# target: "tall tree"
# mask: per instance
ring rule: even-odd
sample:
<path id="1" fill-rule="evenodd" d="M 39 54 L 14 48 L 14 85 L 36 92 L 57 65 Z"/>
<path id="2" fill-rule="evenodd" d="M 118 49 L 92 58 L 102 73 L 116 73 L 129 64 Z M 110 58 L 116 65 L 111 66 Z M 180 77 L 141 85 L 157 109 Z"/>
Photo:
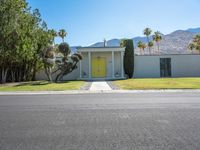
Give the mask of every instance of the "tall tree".
<path id="1" fill-rule="evenodd" d="M 133 77 L 134 69 L 134 49 L 133 40 L 131 39 L 123 39 L 120 44 L 121 47 L 125 47 L 124 63 L 124 66 L 125 74 L 127 74 L 129 78 L 132 78 Z"/>
<path id="2" fill-rule="evenodd" d="M 157 43 L 158 53 L 160 53 L 160 42 L 162 39 L 162 33 L 158 31 L 156 31 L 155 33 L 154 31 L 153 40 Z"/>
<path id="3" fill-rule="evenodd" d="M 59 30 L 58 34 L 62 39 L 63 44 L 64 43 L 64 39 L 67 35 L 67 33 L 64 29 L 60 29 L 62 30 Z"/>
<path id="4" fill-rule="evenodd" d="M 193 51 L 195 48 L 195 44 L 194 43 L 190 43 L 188 46 L 188 49 L 192 51 L 190 52 L 193 53 Z"/>
<path id="5" fill-rule="evenodd" d="M 148 44 L 148 46 L 151 50 L 152 48 L 154 45 L 154 44 L 151 40 Z"/>
<path id="6" fill-rule="evenodd" d="M 147 46 L 144 42 L 143 44 L 142 42 L 141 47 L 143 51 L 144 53 L 144 51 Z"/>
<path id="7" fill-rule="evenodd" d="M 53 29 L 49 31 L 51 33 L 53 42 L 55 46 L 55 39 L 58 35 L 58 33 Z"/>
<path id="8" fill-rule="evenodd" d="M 146 47 L 146 44 L 141 41 L 139 41 L 137 45 L 140 50 L 140 53 L 144 55 L 144 51 Z"/>
<path id="9" fill-rule="evenodd" d="M 42 20 L 38 9 L 32 11 L 29 7 L 25 0 L 0 0 L 0 59 L 0 82 L 4 84 L 7 80 L 8 82 L 23 81 L 28 81 L 34 78 L 33 76 L 41 65 L 41 62 L 39 58 L 40 51 L 46 46 L 51 43 L 52 39 L 47 29 L 46 24 Z"/>
<path id="10" fill-rule="evenodd" d="M 147 43 L 151 42 L 150 41 L 149 36 L 151 35 L 152 31 L 150 28 L 145 28 L 143 32 L 143 33 L 147 38 Z M 151 54 L 151 49 L 148 45 L 149 50 L 149 54 Z"/>

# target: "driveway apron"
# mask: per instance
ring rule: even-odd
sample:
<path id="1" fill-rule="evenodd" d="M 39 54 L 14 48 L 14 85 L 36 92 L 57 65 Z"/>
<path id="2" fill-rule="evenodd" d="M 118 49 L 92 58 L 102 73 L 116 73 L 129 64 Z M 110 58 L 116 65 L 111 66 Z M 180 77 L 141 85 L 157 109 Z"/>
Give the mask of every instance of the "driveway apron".
<path id="1" fill-rule="evenodd" d="M 113 89 L 108 85 L 106 81 L 95 81 L 93 82 L 92 83 L 92 84 L 90 88 L 90 91 L 108 91 Z"/>

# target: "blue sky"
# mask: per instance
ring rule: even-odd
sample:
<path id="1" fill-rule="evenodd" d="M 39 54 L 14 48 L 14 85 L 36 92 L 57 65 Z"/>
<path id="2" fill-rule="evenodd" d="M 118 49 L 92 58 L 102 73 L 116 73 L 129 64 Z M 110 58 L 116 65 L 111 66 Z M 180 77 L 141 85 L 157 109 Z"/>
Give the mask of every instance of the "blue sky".
<path id="1" fill-rule="evenodd" d="M 200 18 L 199 16 L 200 0 L 28 0 L 29 4 L 33 9 L 37 8 L 40 10 L 42 17 L 47 23 L 49 28 L 52 28 L 58 30 L 63 28 L 69 33 L 65 40 L 72 46 L 87 46 L 96 42 L 101 41 L 105 38 L 108 40 L 114 38 L 131 38 L 137 36 L 142 36 L 142 32 L 145 27 L 150 27 L 153 31 L 158 30 L 163 33 L 166 34 L 178 29 L 184 29 L 196 27 L 200 27 Z M 58 44 L 61 40 L 57 37 L 56 41 Z"/>

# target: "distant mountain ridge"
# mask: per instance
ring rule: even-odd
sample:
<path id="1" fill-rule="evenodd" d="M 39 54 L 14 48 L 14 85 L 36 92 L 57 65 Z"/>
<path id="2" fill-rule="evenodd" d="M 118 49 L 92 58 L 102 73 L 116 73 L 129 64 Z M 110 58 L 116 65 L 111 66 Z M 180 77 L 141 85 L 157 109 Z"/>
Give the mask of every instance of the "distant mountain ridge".
<path id="1" fill-rule="evenodd" d="M 189 29 L 185 31 L 187 31 L 195 33 L 200 33 L 200 28 L 189 28 Z"/>
<path id="2" fill-rule="evenodd" d="M 177 30 L 169 34 L 165 35 L 163 35 L 163 38 L 161 42 L 160 43 L 160 49 L 161 53 L 166 54 L 185 54 L 190 53 L 187 47 L 188 47 L 188 45 L 196 34 L 200 34 L 200 28 L 190 28 L 186 30 Z M 134 43 L 135 49 L 135 53 L 137 54 L 141 53 L 138 51 L 140 51 L 137 47 L 137 43 L 140 41 L 147 43 L 147 40 L 145 36 L 143 37 L 138 37 L 140 36 L 132 38 Z M 119 46 L 120 44 L 120 40 L 122 39 L 112 39 L 107 41 L 107 46 Z M 98 42 L 96 43 L 89 46 L 91 47 L 101 47 L 105 44 L 102 42 Z M 154 43 L 153 52 L 151 53 L 157 53 L 157 47 L 156 43 Z M 148 51 L 149 50 L 145 49 L 145 53 L 148 53 Z M 150 38 L 152 41 L 152 36 Z"/>

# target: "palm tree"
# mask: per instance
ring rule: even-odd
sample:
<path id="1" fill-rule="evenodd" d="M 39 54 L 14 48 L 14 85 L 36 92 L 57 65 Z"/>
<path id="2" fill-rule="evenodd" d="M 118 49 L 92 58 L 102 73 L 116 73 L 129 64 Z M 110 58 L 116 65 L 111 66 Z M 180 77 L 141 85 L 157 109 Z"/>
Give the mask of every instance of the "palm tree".
<path id="1" fill-rule="evenodd" d="M 144 51 L 147 46 L 146 44 L 142 42 L 141 44 L 141 48 L 143 51 L 143 55 L 144 53 Z"/>
<path id="2" fill-rule="evenodd" d="M 195 49 L 199 51 L 200 54 L 200 34 L 199 34 L 195 36 L 193 40 L 194 46 L 195 44 Z"/>
<path id="3" fill-rule="evenodd" d="M 62 30 L 59 30 L 58 34 L 62 39 L 63 44 L 64 43 L 64 39 L 67 35 L 67 33 L 64 29 L 60 29 Z"/>
<path id="4" fill-rule="evenodd" d="M 138 48 L 140 49 L 140 53 L 143 54 L 144 54 L 144 51 L 142 51 L 143 49 L 143 42 L 141 41 L 140 40 L 137 44 Z"/>
<path id="5" fill-rule="evenodd" d="M 154 45 L 155 44 L 151 41 L 148 43 L 148 47 L 151 49 Z"/>
<path id="6" fill-rule="evenodd" d="M 199 51 L 199 55 L 200 53 L 200 34 L 199 34 L 195 36 L 192 42 L 192 43 L 189 44 L 188 48 L 192 50 L 195 49 Z"/>
<path id="7" fill-rule="evenodd" d="M 55 37 L 59 36 L 58 35 L 58 33 L 53 29 L 51 30 L 50 31 L 50 32 L 52 36 L 53 40 L 53 44 L 55 45 Z"/>
<path id="8" fill-rule="evenodd" d="M 188 46 L 188 47 L 191 51 L 191 54 L 195 48 L 195 44 L 194 43 L 190 43 Z"/>
<path id="9" fill-rule="evenodd" d="M 145 34 L 147 38 L 147 43 L 149 43 L 150 42 L 149 37 L 151 35 L 152 31 L 150 28 L 145 28 L 143 32 L 144 36 Z M 150 54 L 151 52 L 151 50 L 149 46 L 148 45 L 149 51 Z"/>
<path id="10" fill-rule="evenodd" d="M 162 34 L 158 31 L 156 32 L 154 32 L 153 39 L 157 44 L 158 49 L 158 53 L 160 53 L 160 42 L 162 39 Z"/>

